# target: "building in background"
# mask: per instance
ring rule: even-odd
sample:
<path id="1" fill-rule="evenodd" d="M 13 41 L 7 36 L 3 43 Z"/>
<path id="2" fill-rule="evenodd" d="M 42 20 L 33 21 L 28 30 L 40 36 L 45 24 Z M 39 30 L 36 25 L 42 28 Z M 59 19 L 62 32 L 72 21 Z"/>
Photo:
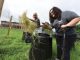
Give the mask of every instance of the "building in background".
<path id="1" fill-rule="evenodd" d="M 12 28 L 16 28 L 20 29 L 21 28 L 21 24 L 17 22 L 11 22 L 11 26 Z M 1 27 L 9 27 L 9 22 L 7 21 L 1 21 Z"/>

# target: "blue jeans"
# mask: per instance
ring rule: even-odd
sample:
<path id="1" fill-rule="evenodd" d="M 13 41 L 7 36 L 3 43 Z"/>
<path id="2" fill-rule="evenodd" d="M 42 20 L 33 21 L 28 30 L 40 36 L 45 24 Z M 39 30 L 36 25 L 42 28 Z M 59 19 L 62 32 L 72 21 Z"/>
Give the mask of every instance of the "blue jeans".
<path id="1" fill-rule="evenodd" d="M 65 35 L 65 41 L 64 44 L 65 42 L 64 46 L 63 45 L 64 37 L 64 36 L 62 36 L 56 35 L 56 39 L 57 47 L 57 58 L 61 60 L 63 52 L 63 47 L 64 47 L 65 50 L 64 53 L 63 60 L 70 60 L 70 51 L 71 49 L 74 45 L 74 43 L 76 39 L 76 34 L 72 34 L 74 35 Z"/>

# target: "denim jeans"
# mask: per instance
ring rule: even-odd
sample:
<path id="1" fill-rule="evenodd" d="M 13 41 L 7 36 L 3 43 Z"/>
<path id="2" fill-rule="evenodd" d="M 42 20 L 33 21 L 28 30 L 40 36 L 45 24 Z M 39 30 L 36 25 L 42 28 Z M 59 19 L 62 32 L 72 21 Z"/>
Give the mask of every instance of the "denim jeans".
<path id="1" fill-rule="evenodd" d="M 74 35 L 66 35 L 65 34 L 65 38 L 64 37 L 64 36 L 62 36 L 56 35 L 56 39 L 57 47 L 57 58 L 61 60 L 63 52 L 63 48 L 64 47 L 65 51 L 64 52 L 63 60 L 70 60 L 70 51 L 71 49 L 74 45 L 74 43 L 76 39 L 76 34 L 72 34 Z M 63 45 L 63 44 L 64 38 L 65 39 L 65 40 L 64 44 L 65 42 L 64 46 Z"/>

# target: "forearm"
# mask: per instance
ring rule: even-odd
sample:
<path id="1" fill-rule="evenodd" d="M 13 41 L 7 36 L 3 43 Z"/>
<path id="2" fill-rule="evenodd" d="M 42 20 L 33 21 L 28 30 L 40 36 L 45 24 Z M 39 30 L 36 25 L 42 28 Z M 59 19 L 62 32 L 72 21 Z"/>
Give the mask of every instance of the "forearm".
<path id="1" fill-rule="evenodd" d="M 76 25 L 80 20 L 80 18 L 76 18 L 72 20 L 68 23 L 64 25 L 61 25 L 61 28 L 72 27 Z"/>
<path id="2" fill-rule="evenodd" d="M 72 20 L 67 24 L 65 25 L 69 26 L 75 26 L 80 20 L 80 18 L 76 18 Z"/>
<path id="3" fill-rule="evenodd" d="M 30 19 L 31 21 L 36 22 L 34 20 Z"/>

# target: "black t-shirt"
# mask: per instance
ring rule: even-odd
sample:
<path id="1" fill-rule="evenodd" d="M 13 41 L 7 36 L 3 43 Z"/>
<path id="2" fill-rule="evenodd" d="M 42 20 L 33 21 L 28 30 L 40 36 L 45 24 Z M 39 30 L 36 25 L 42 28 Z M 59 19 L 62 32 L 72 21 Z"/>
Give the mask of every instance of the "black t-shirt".
<path id="1" fill-rule="evenodd" d="M 37 27 L 40 27 L 40 21 L 41 20 L 37 19 L 34 21 L 37 23 Z"/>

